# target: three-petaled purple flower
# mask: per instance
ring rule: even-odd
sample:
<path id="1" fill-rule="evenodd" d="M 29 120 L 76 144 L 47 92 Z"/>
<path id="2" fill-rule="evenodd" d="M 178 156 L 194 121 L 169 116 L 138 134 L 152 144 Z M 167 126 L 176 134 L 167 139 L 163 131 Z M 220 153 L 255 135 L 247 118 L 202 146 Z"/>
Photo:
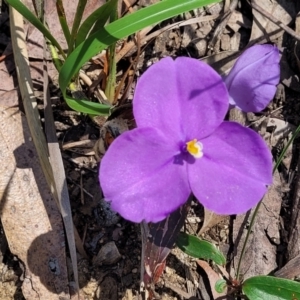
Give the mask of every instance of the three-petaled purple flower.
<path id="1" fill-rule="evenodd" d="M 206 208 L 220 214 L 234 214 L 243 213 L 258 203 L 272 182 L 272 161 L 271 154 L 263 139 L 255 132 L 236 123 L 224 121 L 229 105 L 229 96 L 228 91 L 221 77 L 209 66 L 195 59 L 180 57 L 176 59 L 164 58 L 152 66 L 138 79 L 133 102 L 133 110 L 137 128 L 122 134 L 113 142 L 101 162 L 100 173 L 100 181 L 105 198 L 111 202 L 112 208 L 125 218 L 134 222 L 159 222 L 185 203 L 192 192 Z"/>

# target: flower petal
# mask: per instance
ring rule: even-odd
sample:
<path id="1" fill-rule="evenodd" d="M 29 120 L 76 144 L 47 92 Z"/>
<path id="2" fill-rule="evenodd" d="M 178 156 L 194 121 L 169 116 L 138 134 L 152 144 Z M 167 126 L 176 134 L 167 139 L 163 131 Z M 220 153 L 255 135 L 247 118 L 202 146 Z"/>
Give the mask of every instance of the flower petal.
<path id="1" fill-rule="evenodd" d="M 235 105 L 242 110 L 246 112 L 258 112 L 264 109 L 274 97 L 276 90 L 276 86 L 279 82 L 280 79 L 279 52 L 277 48 L 271 45 L 257 45 L 248 49 L 241 55 L 228 75 L 224 80 L 228 88 L 231 99 L 230 103 Z"/>
<path id="2" fill-rule="evenodd" d="M 267 189 L 266 185 L 272 184 L 272 160 L 271 153 L 264 141 L 257 133 L 234 122 L 224 122 L 212 135 L 205 139 L 201 140 L 204 156 L 193 164 L 188 166 L 189 179 L 192 191 L 199 201 L 207 208 L 219 214 L 237 214 L 245 212 L 258 203 L 263 196 Z"/>
<path id="3" fill-rule="evenodd" d="M 135 222 L 140 222 L 144 220 L 147 222 L 158 222 L 165 218 L 173 211 L 180 207 L 188 198 L 191 192 L 187 177 L 186 165 L 174 163 L 174 156 L 179 153 L 178 146 L 173 142 L 168 140 L 159 130 L 151 128 L 138 128 L 131 131 L 126 132 L 120 136 L 113 142 L 101 161 L 99 180 L 106 200 L 111 201 L 112 209 L 116 211 L 126 219 Z"/>
<path id="4" fill-rule="evenodd" d="M 138 81 L 135 92 L 133 103 L 135 119 L 138 127 L 155 127 L 161 129 L 168 135 L 176 138 L 187 140 L 204 137 L 211 133 L 221 124 L 228 109 L 229 103 L 229 95 L 221 77 L 209 66 L 202 62 L 192 58 L 180 57 L 175 60 L 169 57 L 161 60 L 149 68 L 141 77 Z"/>

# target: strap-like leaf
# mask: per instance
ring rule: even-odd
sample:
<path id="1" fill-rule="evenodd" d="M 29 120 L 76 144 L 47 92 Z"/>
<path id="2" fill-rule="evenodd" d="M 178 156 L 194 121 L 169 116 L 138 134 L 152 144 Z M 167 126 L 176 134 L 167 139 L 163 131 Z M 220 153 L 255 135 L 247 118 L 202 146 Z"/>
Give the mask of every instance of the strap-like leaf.
<path id="1" fill-rule="evenodd" d="M 92 13 L 92 14 L 88 16 L 84 22 L 83 22 L 78 31 L 76 40 L 75 42 L 77 47 L 80 43 L 82 43 L 87 38 L 90 31 L 93 27 L 94 24 L 97 23 L 98 30 L 104 26 L 108 19 L 112 11 L 116 4 L 117 4 L 118 0 L 110 0 Z"/>
<path id="2" fill-rule="evenodd" d="M 247 279 L 243 284 L 242 289 L 244 294 L 251 300 L 283 300 L 300 299 L 300 283 L 290 280 L 268 276 L 257 276 Z"/>

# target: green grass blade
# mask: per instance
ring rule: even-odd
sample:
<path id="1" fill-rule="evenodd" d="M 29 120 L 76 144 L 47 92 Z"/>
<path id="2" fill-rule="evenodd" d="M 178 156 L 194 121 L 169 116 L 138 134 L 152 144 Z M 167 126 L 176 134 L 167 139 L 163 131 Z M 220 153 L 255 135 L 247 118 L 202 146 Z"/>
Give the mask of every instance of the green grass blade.
<path id="1" fill-rule="evenodd" d="M 54 65 L 58 72 L 61 70 L 63 63 L 59 57 L 55 47 L 47 40 L 48 49 L 49 49 L 51 55 L 52 61 Z"/>
<path id="2" fill-rule="evenodd" d="M 48 30 L 44 25 L 20 0 L 7 0 L 7 3 L 13 7 L 15 9 L 25 18 L 40 31 L 43 33 L 43 34 L 52 44 L 54 46 L 58 49 L 61 55 L 65 58 L 67 58 L 66 57 L 63 50 L 57 41 Z"/>
<path id="3" fill-rule="evenodd" d="M 96 23 L 98 24 L 94 26 L 99 29 L 103 27 L 109 18 L 114 6 L 117 4 L 118 0 L 110 0 L 92 13 L 89 17 L 88 16 L 84 22 L 83 22 L 78 31 L 77 37 L 75 42 L 76 46 L 77 46 L 85 40 L 88 36 L 94 24 Z"/>
<path id="4" fill-rule="evenodd" d="M 107 82 L 105 90 L 105 94 L 108 99 L 109 103 L 113 103 L 115 97 L 116 79 L 116 45 L 115 43 L 110 46 L 109 47 L 109 70 Z"/>
<path id="5" fill-rule="evenodd" d="M 76 111 L 91 115 L 109 115 L 110 113 L 111 106 L 106 105 L 89 101 L 85 100 L 76 100 L 72 98 L 68 97 L 65 100 L 69 107 Z"/>
<path id="6" fill-rule="evenodd" d="M 126 16 L 104 27 L 92 35 L 84 42 L 79 45 L 69 56 L 61 70 L 59 77 L 59 84 L 66 101 L 75 100 L 67 96 L 66 90 L 68 85 L 72 78 L 79 70 L 82 65 L 92 57 L 112 44 L 146 27 L 180 14 L 200 7 L 206 5 L 218 2 L 220 2 L 215 0 L 164 0 Z"/>
<path id="7" fill-rule="evenodd" d="M 95 22 L 95 24 L 91 30 L 89 34 L 89 36 L 93 34 L 104 27 L 104 26 L 108 20 L 108 19 L 111 15 L 111 14 L 114 9 L 114 8 L 117 4 L 118 3 L 113 0 L 107 1 L 108 2 L 115 2 L 111 4 L 110 9 L 107 17 L 105 21 L 105 18 L 103 18 L 107 16 L 105 16 L 100 18 Z M 111 20 L 110 24 L 112 22 Z"/>
<path id="8" fill-rule="evenodd" d="M 109 71 L 107 83 L 105 91 L 105 93 L 111 104 L 112 103 L 113 103 L 115 96 L 116 74 L 116 43 L 113 43 L 113 44 L 109 46 Z M 117 4 L 117 2 L 111 11 L 110 22 L 114 22 L 118 19 Z"/>
<path id="9" fill-rule="evenodd" d="M 70 43 L 71 35 L 67 22 L 62 0 L 57 0 L 56 2 L 56 6 L 57 12 L 62 30 L 63 30 L 64 35 L 68 45 L 69 50 L 70 48 Z"/>
<path id="10" fill-rule="evenodd" d="M 69 46 L 68 55 L 73 51 L 74 47 L 74 43 L 77 37 L 78 30 L 82 19 L 87 0 L 79 0 L 76 11 L 72 28 L 71 35 L 69 43 Z"/>

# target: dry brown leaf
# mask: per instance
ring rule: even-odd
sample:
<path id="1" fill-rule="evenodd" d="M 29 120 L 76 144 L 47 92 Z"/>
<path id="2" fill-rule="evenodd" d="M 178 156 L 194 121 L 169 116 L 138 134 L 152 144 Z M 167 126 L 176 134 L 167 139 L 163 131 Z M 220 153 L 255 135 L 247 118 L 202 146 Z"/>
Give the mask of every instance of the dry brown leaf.
<path id="1" fill-rule="evenodd" d="M 291 210 L 291 214 L 289 217 L 289 224 L 288 228 L 289 232 L 288 239 L 288 244 L 287 251 L 288 251 L 286 255 L 288 258 L 290 260 L 300 255 L 300 246 L 299 248 L 300 240 L 300 236 L 299 232 L 300 226 L 300 215 L 299 211 L 300 201 L 300 182 L 299 173 L 294 181 L 295 183 L 293 187 L 293 193 Z M 300 165 L 300 160 L 298 156 L 298 170 Z"/>
<path id="2" fill-rule="evenodd" d="M 282 198 L 281 197 L 281 183 L 279 173 L 275 172 L 273 179 L 273 184 L 264 198 L 259 211 L 248 242 L 246 247 L 246 251 L 241 263 L 241 273 L 245 279 L 253 276 L 262 274 L 266 275 L 277 268 L 277 247 L 280 243 L 279 222 L 279 215 L 281 207 Z M 235 243 L 235 251 L 238 253 L 234 259 L 234 267 L 236 269 L 245 237 L 248 229 L 250 219 L 247 220 L 244 213 L 243 215 L 238 215 L 234 221 L 233 228 L 233 240 Z"/>
<path id="3" fill-rule="evenodd" d="M 18 92 L 15 86 L 16 78 L 16 76 L 15 71 L 12 76 L 11 74 L 15 67 L 14 66 L 14 62 L 13 55 L 9 55 L 8 54 L 12 54 L 12 49 L 11 44 L 9 44 L 3 53 L 3 55 L 8 55 L 5 58 L 0 64 L 0 104 L 7 107 L 10 107 L 18 105 Z"/>
<path id="4" fill-rule="evenodd" d="M 287 58 L 287 51 L 284 51 L 280 62 L 280 73 L 281 80 L 284 85 L 297 92 L 300 92 L 300 82 L 299 77 L 291 67 L 289 62 Z"/>
<path id="5" fill-rule="evenodd" d="M 30 136 L 28 127 L 25 117 L 15 108 L 5 108 L 1 105 L 0 110 L 0 153 L 2 165 L 2 171 L 0 179 L 1 213 L 1 219 L 11 252 L 21 260 L 25 267 L 24 281 L 22 287 L 23 293 L 26 299 L 62 299 L 59 297 L 69 297 L 65 250 L 65 240 L 61 217 L 54 200 L 51 195 L 39 163 L 36 152 Z"/>
<path id="6" fill-rule="evenodd" d="M 222 279 L 222 276 L 221 276 L 211 268 L 211 266 L 205 261 L 201 260 L 197 260 L 198 265 L 204 270 L 208 278 L 210 285 L 211 290 L 213 297 L 213 299 L 218 299 L 221 297 L 226 296 L 226 289 L 223 293 L 219 293 L 215 290 L 215 286 L 218 280 Z"/>
<path id="7" fill-rule="evenodd" d="M 200 235 L 212 227 L 216 225 L 226 218 L 228 216 L 224 216 L 218 215 L 211 211 L 205 208 L 204 209 L 204 219 L 203 224 L 198 234 L 198 236 Z"/>
<path id="8" fill-rule="evenodd" d="M 283 30 L 277 25 L 264 16 L 259 12 L 256 9 L 252 9 L 253 17 L 253 22 L 250 40 L 250 43 L 257 43 L 255 42 L 263 43 L 267 42 L 272 41 L 279 37 L 283 34 Z M 292 21 L 295 16 L 296 9 L 295 8 L 295 4 L 293 1 L 277 0 L 268 1 L 256 0 L 252 0 L 251 2 L 259 6 L 277 19 L 281 21 L 284 25 L 288 25 Z"/>
<path id="9" fill-rule="evenodd" d="M 299 254 L 288 262 L 286 265 L 276 272 L 273 274 L 277 277 L 279 277 L 293 280 L 295 277 L 299 277 L 300 275 L 300 254 Z"/>

